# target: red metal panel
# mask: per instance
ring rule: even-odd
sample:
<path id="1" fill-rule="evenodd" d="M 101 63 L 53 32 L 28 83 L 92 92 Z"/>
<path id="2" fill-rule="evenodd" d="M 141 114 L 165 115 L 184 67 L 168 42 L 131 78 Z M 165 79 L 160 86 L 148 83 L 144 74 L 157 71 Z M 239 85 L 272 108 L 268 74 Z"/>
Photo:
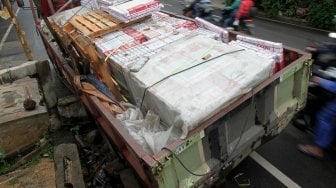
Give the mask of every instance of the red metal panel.
<path id="1" fill-rule="evenodd" d="M 157 187 L 157 184 L 153 177 L 152 172 L 146 169 L 143 165 L 149 165 L 142 162 L 142 157 L 147 155 L 138 143 L 136 143 L 132 137 L 128 133 L 126 129 L 122 127 L 122 125 L 115 119 L 110 111 L 100 102 L 98 98 L 93 96 L 89 96 L 89 101 L 99 113 L 101 115 L 97 119 L 99 125 L 108 137 L 117 148 L 122 155 L 128 162 L 130 164 L 147 187 Z"/>

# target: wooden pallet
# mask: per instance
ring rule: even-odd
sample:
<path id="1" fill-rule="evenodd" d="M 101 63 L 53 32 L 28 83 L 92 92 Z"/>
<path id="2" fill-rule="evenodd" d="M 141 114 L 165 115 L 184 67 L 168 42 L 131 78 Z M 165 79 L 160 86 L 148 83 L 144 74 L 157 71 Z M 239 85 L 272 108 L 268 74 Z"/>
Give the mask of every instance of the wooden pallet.
<path id="1" fill-rule="evenodd" d="M 104 11 L 96 10 L 97 11 L 92 11 L 87 13 L 83 15 L 78 15 L 73 17 L 69 22 L 72 26 L 74 28 L 78 31 L 91 38 L 95 38 L 111 32 L 119 29 L 126 26 L 130 25 L 148 18 L 149 17 L 147 17 L 127 23 L 122 22 L 114 18 L 110 15 Z M 69 30 L 69 28 L 65 30 Z"/>

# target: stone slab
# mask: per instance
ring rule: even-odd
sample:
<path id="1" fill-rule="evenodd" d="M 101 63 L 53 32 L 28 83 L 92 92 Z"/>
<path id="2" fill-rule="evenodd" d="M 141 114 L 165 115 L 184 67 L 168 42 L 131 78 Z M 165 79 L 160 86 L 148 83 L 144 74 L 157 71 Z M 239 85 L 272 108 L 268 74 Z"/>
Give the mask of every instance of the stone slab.
<path id="1" fill-rule="evenodd" d="M 80 160 L 77 148 L 78 147 L 74 144 L 60 144 L 54 148 L 54 157 L 56 173 L 56 187 L 59 188 L 68 187 L 79 188 L 83 188 L 85 187 L 85 183 L 84 183 Z"/>
<path id="2" fill-rule="evenodd" d="M 30 145 L 37 141 L 47 132 L 49 123 L 49 119 L 47 111 L 45 106 L 40 106 L 39 103 L 42 98 L 41 94 L 40 96 L 37 80 L 32 78 L 24 78 L 9 84 L 0 85 L 0 148 L 4 149 L 6 153 L 10 153 L 25 146 Z M 35 109 L 31 111 L 26 111 L 23 107 L 23 103 L 25 99 L 25 87 L 27 87 L 32 99 L 36 101 L 37 104 Z"/>

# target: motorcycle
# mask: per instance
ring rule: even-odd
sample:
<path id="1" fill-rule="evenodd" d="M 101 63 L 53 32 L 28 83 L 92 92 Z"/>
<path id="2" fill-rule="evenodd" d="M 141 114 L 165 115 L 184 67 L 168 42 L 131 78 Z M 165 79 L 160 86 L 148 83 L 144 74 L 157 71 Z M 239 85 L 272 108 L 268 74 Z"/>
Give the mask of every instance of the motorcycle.
<path id="1" fill-rule="evenodd" d="M 190 4 L 186 5 L 186 6 L 183 10 L 183 15 L 190 18 L 195 18 L 196 16 L 195 11 L 195 7 L 197 3 L 200 3 L 200 5 L 198 7 L 200 12 L 200 16 L 199 17 L 208 21 L 212 21 L 213 19 L 212 17 L 214 9 L 210 3 L 201 3 L 198 1 L 200 0 L 195 0 Z"/>
<path id="2" fill-rule="evenodd" d="M 246 34 L 251 35 L 253 34 L 253 30 L 255 27 L 255 25 L 253 19 L 257 14 L 257 9 L 256 7 L 252 7 L 250 11 L 249 15 L 240 20 L 238 25 L 231 25 L 226 29 L 232 30 Z M 221 24 L 223 24 L 225 19 L 227 19 L 229 15 L 230 17 L 230 12 L 225 12 L 227 11 L 223 10 L 222 17 L 220 21 Z"/>
<path id="3" fill-rule="evenodd" d="M 313 132 L 314 125 L 316 121 L 316 115 L 327 102 L 333 99 L 335 95 L 313 83 L 310 83 L 308 90 L 308 95 L 307 100 L 306 107 L 295 116 L 292 124 L 301 130 L 307 130 Z M 321 43 L 323 44 L 312 45 L 306 48 L 306 51 L 311 53 L 314 60 L 312 67 L 312 75 L 316 75 L 325 79 L 336 81 L 336 43 Z M 334 36 L 334 34 L 329 34 L 329 36 Z"/>

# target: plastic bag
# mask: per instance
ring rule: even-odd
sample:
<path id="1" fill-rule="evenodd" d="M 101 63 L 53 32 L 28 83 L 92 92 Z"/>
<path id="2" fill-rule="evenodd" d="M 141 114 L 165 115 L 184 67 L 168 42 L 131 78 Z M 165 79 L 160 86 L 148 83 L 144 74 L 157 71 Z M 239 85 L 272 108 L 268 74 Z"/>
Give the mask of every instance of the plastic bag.
<path id="1" fill-rule="evenodd" d="M 160 118 L 153 112 L 149 110 L 144 118 L 139 108 L 129 107 L 124 113 L 117 115 L 117 119 L 123 124 L 128 131 L 131 136 L 140 144 L 147 153 L 152 154 L 159 152 L 162 148 L 166 146 L 171 135 L 173 127 L 167 128 L 160 124 Z"/>

